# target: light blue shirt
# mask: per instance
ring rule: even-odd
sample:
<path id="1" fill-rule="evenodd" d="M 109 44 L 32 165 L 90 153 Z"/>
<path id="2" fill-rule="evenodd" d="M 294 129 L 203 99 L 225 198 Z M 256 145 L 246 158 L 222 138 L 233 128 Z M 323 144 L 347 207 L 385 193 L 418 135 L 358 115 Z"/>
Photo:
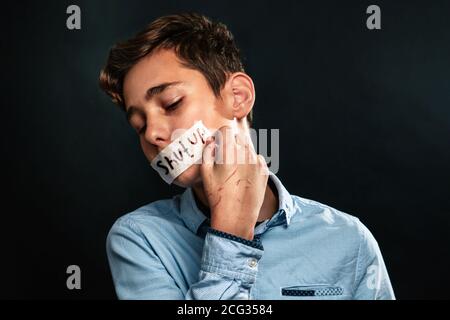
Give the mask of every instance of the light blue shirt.
<path id="1" fill-rule="evenodd" d="M 107 254 L 118 299 L 208 299 L 212 300 L 229 299 L 395 299 L 394 294 L 378 244 L 370 232 L 357 218 L 321 203 L 289 194 L 277 177 L 271 173 L 270 178 L 278 193 L 279 209 L 272 217 L 256 226 L 254 240 L 250 241 L 209 228 L 209 220 L 197 205 L 191 187 L 173 198 L 153 202 L 119 218 L 112 227 L 107 238 Z"/>

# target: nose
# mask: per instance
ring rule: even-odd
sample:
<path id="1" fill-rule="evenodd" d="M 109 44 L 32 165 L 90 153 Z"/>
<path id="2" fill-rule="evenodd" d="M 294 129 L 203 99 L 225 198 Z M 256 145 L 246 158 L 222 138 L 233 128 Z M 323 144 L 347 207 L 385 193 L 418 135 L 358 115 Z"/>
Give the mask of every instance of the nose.
<path id="1" fill-rule="evenodd" d="M 145 134 L 145 140 L 149 143 L 155 146 L 160 152 L 163 148 L 170 143 L 170 131 L 167 124 L 161 119 L 151 119 L 147 120 Z"/>

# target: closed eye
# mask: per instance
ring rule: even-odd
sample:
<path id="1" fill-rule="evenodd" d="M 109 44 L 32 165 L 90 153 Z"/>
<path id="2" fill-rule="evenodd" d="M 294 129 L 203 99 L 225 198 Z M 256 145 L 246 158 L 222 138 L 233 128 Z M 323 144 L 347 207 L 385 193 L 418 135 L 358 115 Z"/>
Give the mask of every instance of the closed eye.
<path id="1" fill-rule="evenodd" d="M 184 98 L 180 98 L 179 100 L 173 103 L 166 107 L 165 108 L 166 110 L 171 111 L 177 108 L 177 107 L 181 102 L 183 99 Z"/>
<path id="2" fill-rule="evenodd" d="M 173 103 L 169 105 L 164 108 L 167 111 L 172 111 L 176 109 L 181 102 L 182 102 L 183 98 L 180 98 L 180 99 Z M 146 129 L 147 129 L 147 125 L 145 125 L 140 129 L 138 130 L 138 134 L 142 134 L 145 133 Z"/>
<path id="3" fill-rule="evenodd" d="M 170 111 L 172 111 L 176 109 L 183 99 L 184 98 L 182 98 L 177 101 L 165 107 L 165 110 Z M 145 125 L 137 132 L 140 134 L 146 133 L 145 132 L 147 128 L 147 125 Z"/>

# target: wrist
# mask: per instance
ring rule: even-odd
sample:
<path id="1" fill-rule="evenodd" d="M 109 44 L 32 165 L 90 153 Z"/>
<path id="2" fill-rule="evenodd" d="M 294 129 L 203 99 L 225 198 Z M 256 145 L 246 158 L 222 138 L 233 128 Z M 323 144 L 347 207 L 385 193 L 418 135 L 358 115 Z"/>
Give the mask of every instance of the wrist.
<path id="1" fill-rule="evenodd" d="M 246 239 L 251 241 L 254 237 L 254 228 L 250 227 L 240 226 L 223 223 L 217 221 L 211 220 L 211 227 L 217 230 L 234 235 L 238 237 Z"/>

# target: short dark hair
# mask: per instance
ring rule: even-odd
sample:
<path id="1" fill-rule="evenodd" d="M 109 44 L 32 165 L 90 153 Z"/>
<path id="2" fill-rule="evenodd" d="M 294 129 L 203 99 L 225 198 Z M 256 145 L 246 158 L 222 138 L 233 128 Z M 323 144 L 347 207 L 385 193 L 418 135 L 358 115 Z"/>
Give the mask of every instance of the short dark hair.
<path id="1" fill-rule="evenodd" d="M 173 49 L 184 66 L 198 71 L 203 74 L 216 97 L 220 97 L 220 92 L 228 78 L 229 74 L 236 72 L 245 72 L 240 57 L 240 52 L 235 42 L 232 34 L 224 24 L 219 22 L 213 22 L 203 15 L 195 13 L 182 13 L 160 17 L 150 23 L 147 27 L 132 38 L 114 45 L 110 50 L 106 65 L 100 72 L 99 85 L 111 98 L 113 102 L 125 109 L 123 93 L 123 81 L 126 74 L 140 59 L 158 49 Z M 248 122 L 252 125 L 252 110 L 247 117 Z"/>

